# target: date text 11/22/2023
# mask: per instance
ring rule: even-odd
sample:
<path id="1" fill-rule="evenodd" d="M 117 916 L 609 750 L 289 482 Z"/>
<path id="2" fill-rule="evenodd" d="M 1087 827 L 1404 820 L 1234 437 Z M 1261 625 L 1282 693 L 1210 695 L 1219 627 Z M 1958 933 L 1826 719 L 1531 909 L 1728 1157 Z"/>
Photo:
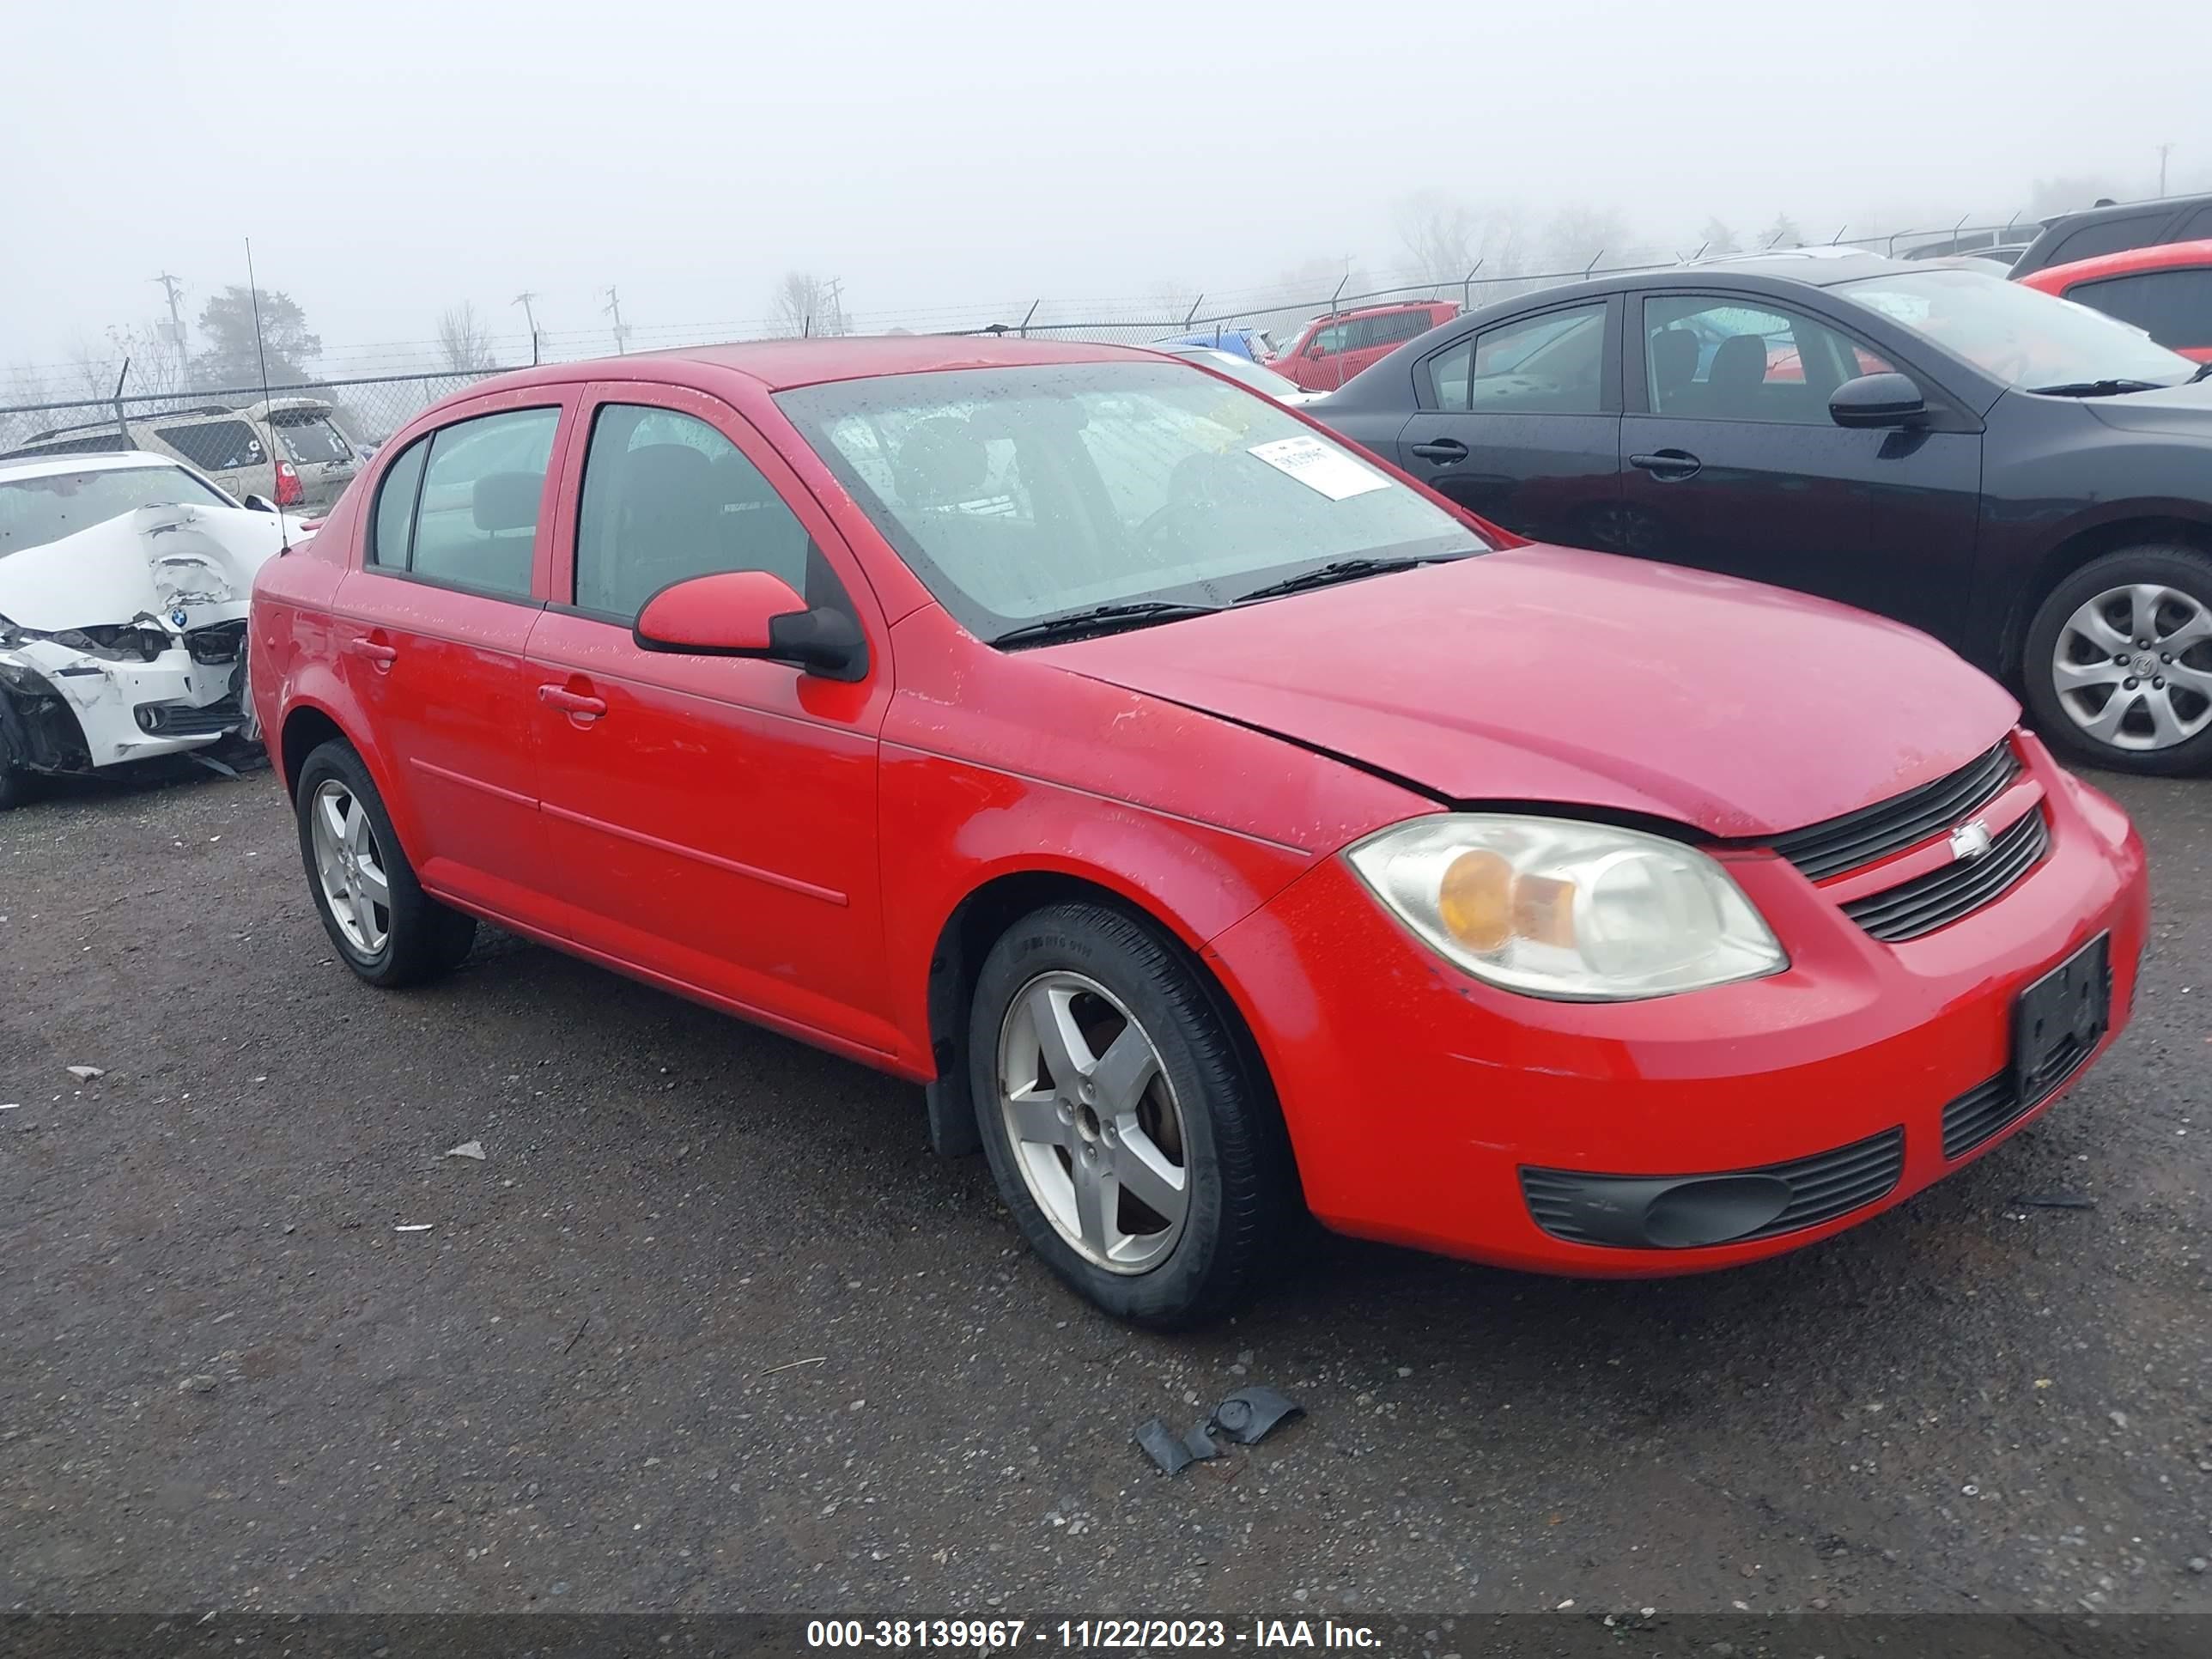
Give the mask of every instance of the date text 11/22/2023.
<path id="1" fill-rule="evenodd" d="M 1249 1647 L 1261 1649 L 1303 1648 L 1369 1649 L 1379 1646 L 1379 1636 L 1369 1626 L 1303 1620 L 1254 1620 L 1248 1630 L 1219 1620 L 1103 1619 L 1040 1622 L 1011 1619 L 974 1620 L 809 1620 L 805 1633 L 808 1648 L 942 1649 L 1018 1653 L 1025 1641 L 1062 1650 Z"/>

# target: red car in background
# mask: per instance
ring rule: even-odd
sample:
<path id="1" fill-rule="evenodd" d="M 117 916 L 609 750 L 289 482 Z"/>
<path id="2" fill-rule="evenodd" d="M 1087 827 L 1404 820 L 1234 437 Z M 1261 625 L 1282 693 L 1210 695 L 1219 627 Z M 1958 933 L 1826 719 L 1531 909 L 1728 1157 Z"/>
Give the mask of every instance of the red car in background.
<path id="1" fill-rule="evenodd" d="M 1733 1266 L 1817 1241 L 1881 1212 L 1978 1156 L 2045 1109 L 2127 1021 L 2148 921 L 2143 850 L 2119 807 L 2056 765 L 2001 688 L 1923 633 L 1821 600 L 1702 571 L 1518 543 L 1258 392 L 1194 365 L 1107 346 L 910 338 L 776 342 L 541 368 L 492 379 L 421 414 L 383 448 L 314 538 L 261 568 L 252 611 L 250 684 L 296 820 L 309 892 L 337 955 L 373 985 L 424 981 L 465 956 L 479 918 L 923 1085 L 936 1146 L 986 1152 L 1011 1212 L 1056 1273 L 1116 1316 L 1168 1326 L 1222 1312 L 1285 1259 L 1280 1243 L 1304 1211 L 1344 1231 L 1557 1273 L 1650 1276 Z"/>
<path id="2" fill-rule="evenodd" d="M 1398 346 L 1459 314 L 1462 307 L 1450 301 L 1419 301 L 1373 306 L 1330 313 L 1312 320 L 1285 350 L 1267 364 L 1308 392 L 1332 391 Z"/>
<path id="3" fill-rule="evenodd" d="M 2138 248 L 2046 268 L 2019 279 L 2023 285 L 2086 305 L 2146 331 L 2159 343 L 2196 362 L 2212 363 L 2212 239 Z"/>

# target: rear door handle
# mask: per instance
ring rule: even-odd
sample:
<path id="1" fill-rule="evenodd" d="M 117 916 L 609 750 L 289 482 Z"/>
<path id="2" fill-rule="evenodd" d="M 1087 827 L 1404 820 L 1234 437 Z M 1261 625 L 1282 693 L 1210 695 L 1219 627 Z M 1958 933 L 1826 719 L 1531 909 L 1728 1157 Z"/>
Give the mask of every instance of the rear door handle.
<path id="1" fill-rule="evenodd" d="M 1413 444 L 1409 448 L 1413 454 L 1439 465 L 1453 464 L 1465 459 L 1469 453 L 1464 443 L 1447 439 Z"/>
<path id="2" fill-rule="evenodd" d="M 595 696 L 573 692 L 556 684 L 547 684 L 538 687 L 538 700 L 548 706 L 583 720 L 594 720 L 607 714 L 607 705 L 604 700 Z"/>
<path id="3" fill-rule="evenodd" d="M 1631 455 L 1630 465 L 1650 473 L 1656 480 L 1677 481 L 1689 478 L 1701 470 L 1702 463 L 1698 457 L 1680 449 L 1666 448 L 1651 453 Z"/>
<path id="4" fill-rule="evenodd" d="M 365 637 L 357 637 L 349 641 L 343 648 L 347 653 L 367 659 L 380 671 L 386 669 L 395 661 L 398 653 L 395 647 Z"/>

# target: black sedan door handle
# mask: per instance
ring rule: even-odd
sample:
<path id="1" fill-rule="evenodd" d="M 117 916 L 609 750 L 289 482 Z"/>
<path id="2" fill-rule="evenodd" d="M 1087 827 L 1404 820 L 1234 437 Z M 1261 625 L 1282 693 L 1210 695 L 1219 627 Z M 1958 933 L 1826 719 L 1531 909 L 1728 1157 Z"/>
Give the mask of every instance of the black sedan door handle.
<path id="1" fill-rule="evenodd" d="M 1677 481 L 1689 478 L 1701 470 L 1702 463 L 1698 457 L 1680 449 L 1667 448 L 1651 453 L 1631 455 L 1630 465 L 1650 473 L 1657 481 Z"/>
<path id="2" fill-rule="evenodd" d="M 1413 454 L 1439 465 L 1449 465 L 1465 459 L 1468 453 L 1468 447 L 1459 441 L 1446 439 L 1413 444 L 1409 448 Z"/>

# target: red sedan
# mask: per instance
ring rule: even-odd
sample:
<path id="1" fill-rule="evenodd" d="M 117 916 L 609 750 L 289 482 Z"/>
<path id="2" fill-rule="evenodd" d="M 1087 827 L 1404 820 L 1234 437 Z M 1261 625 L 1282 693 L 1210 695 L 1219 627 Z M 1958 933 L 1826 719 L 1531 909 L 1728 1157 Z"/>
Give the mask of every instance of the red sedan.
<path id="1" fill-rule="evenodd" d="M 1301 1208 L 1340 1231 L 1552 1273 L 1656 1275 L 1732 1266 L 1815 1241 L 1875 1214 L 1984 1152 L 2047 1106 L 2125 1023 L 2147 922 L 2143 852 L 2118 807 L 2055 765 L 2000 688 L 1920 633 L 1818 600 L 1713 574 L 1515 542 L 1268 399 L 1195 366 L 1107 348 L 911 338 L 795 342 L 540 368 L 494 380 L 424 412 L 382 450 L 312 542 L 264 566 L 254 594 L 250 683 L 297 821 L 310 890 L 337 952 L 372 984 L 420 981 L 465 954 L 478 917 L 923 1084 L 939 1149 L 983 1148 L 1027 1237 L 1067 1282 L 1123 1317 L 1174 1325 L 1225 1309 L 1268 1270 Z"/>
<path id="2" fill-rule="evenodd" d="M 2142 247 L 2045 268 L 2020 279 L 2022 285 L 2075 301 L 2142 329 L 2160 344 L 2193 361 L 2212 364 L 2212 239 Z"/>

